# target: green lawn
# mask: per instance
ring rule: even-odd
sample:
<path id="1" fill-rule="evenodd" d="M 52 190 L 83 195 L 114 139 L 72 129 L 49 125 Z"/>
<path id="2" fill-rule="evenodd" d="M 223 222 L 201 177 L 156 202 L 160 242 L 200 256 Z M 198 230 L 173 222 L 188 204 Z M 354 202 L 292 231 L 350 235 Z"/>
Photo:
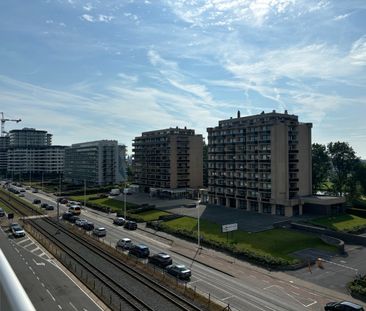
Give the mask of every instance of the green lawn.
<path id="1" fill-rule="evenodd" d="M 69 199 L 75 201 L 84 202 L 84 195 L 80 195 L 76 196 L 69 196 Z M 89 197 L 96 197 L 100 195 L 102 193 L 98 193 L 96 194 L 92 194 L 86 195 L 86 199 L 87 201 L 91 198 Z M 93 201 L 95 200 L 90 200 Z"/>
<path id="2" fill-rule="evenodd" d="M 221 226 L 217 224 L 203 220 L 200 220 L 200 231 L 205 240 L 212 240 L 224 243 L 235 244 L 238 249 L 247 249 L 267 253 L 288 260 L 293 260 L 294 258 L 290 254 L 296 251 L 307 248 L 316 248 L 332 252 L 337 250 L 335 247 L 327 245 L 314 235 L 283 229 L 275 229 L 254 233 L 250 233 L 242 231 L 236 231 L 229 234 L 229 239 L 227 243 L 227 234 L 221 232 Z M 197 219 L 187 217 L 183 217 L 166 222 L 165 225 L 172 228 L 179 228 L 197 234 Z"/>
<path id="3" fill-rule="evenodd" d="M 4 204 L 0 202 L 0 208 L 1 208 L 7 213 L 12 212 L 12 210 L 8 207 L 4 205 Z"/>
<path id="4" fill-rule="evenodd" d="M 328 217 L 323 217 L 316 219 L 310 221 L 312 224 L 324 226 L 330 229 L 340 231 L 349 231 L 355 228 L 356 227 L 362 226 L 366 226 L 366 218 L 364 218 L 349 214 L 345 214 L 345 215 L 334 216 Z"/>
<path id="5" fill-rule="evenodd" d="M 146 222 L 156 220 L 158 220 L 160 215 L 161 216 L 169 215 L 171 214 L 163 211 L 157 210 L 148 210 L 150 211 L 140 212 L 142 213 L 133 214 L 131 215 L 136 215 L 142 217 L 145 223 Z"/>
<path id="6" fill-rule="evenodd" d="M 96 197 L 100 194 L 89 194 L 91 195 L 86 195 L 86 200 L 90 202 L 90 203 L 97 204 L 105 206 L 110 207 L 113 212 L 117 212 L 118 211 L 120 212 L 124 210 L 124 201 L 108 198 L 102 198 L 94 200 L 89 200 L 91 196 L 92 197 Z M 84 195 L 79 195 L 81 196 L 70 196 L 69 198 L 72 200 L 78 201 L 82 203 L 84 202 Z M 126 208 L 127 210 L 134 209 L 137 207 L 136 205 L 128 202 L 126 202 Z"/>

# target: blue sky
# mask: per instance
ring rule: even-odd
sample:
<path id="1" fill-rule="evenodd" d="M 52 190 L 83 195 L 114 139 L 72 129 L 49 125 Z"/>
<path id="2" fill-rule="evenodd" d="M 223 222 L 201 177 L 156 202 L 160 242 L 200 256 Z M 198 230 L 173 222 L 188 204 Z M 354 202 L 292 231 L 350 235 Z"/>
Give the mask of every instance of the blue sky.
<path id="1" fill-rule="evenodd" d="M 53 0 L 38 1 L 2 0 L 0 4 L 0 94 L 1 109 L 7 117 L 22 118 L 21 124 L 7 123 L 6 128 L 36 127 L 54 134 L 53 143 L 68 145 L 79 142 L 102 139 L 115 139 L 127 145 L 130 153 L 132 139 L 145 131 L 177 126 L 193 128 L 206 137 L 206 127 L 216 126 L 218 121 L 236 115 L 237 110 L 246 115 L 275 110 L 299 115 L 300 122 L 313 122 L 313 142 L 348 141 L 362 159 L 366 157 L 366 1 L 265 0 L 134 0 Z"/>

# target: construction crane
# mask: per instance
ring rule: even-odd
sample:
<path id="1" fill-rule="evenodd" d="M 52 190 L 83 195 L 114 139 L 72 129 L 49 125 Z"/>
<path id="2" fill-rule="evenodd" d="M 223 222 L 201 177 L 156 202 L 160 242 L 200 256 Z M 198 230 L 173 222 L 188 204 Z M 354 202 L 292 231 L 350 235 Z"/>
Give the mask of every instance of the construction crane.
<path id="1" fill-rule="evenodd" d="M 1 114 L 1 137 L 5 137 L 4 136 L 6 132 L 5 131 L 4 125 L 5 127 L 5 122 L 10 121 L 17 122 L 15 123 L 21 122 L 21 119 L 8 119 L 4 118 L 4 113 L 2 112 L 0 112 Z"/>

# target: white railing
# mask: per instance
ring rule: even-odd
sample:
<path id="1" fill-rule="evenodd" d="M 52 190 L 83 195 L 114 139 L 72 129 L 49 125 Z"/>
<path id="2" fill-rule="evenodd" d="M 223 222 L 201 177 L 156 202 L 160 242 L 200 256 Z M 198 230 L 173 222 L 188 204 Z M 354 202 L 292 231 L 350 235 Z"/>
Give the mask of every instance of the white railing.
<path id="1" fill-rule="evenodd" d="M 0 311 L 36 311 L 33 305 L 18 279 L 6 258 L 1 249 L 0 250 Z"/>

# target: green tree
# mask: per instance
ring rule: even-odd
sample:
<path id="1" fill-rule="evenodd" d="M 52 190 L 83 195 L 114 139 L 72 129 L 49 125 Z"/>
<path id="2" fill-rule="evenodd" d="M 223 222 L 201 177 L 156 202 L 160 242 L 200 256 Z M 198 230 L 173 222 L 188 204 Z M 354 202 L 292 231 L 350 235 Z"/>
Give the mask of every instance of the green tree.
<path id="1" fill-rule="evenodd" d="M 331 164 L 329 155 L 325 145 L 314 143 L 312 146 L 312 179 L 313 193 L 315 194 L 318 190 L 322 189 L 322 185 L 328 180 L 330 176 Z"/>
<path id="2" fill-rule="evenodd" d="M 339 195 L 341 195 L 346 192 L 353 191 L 355 188 L 353 179 L 355 175 L 355 170 L 359 161 L 353 149 L 348 143 L 344 142 L 332 142 L 328 144 L 328 152 L 331 160 L 333 172 L 331 179 L 333 183 L 334 192 Z"/>

